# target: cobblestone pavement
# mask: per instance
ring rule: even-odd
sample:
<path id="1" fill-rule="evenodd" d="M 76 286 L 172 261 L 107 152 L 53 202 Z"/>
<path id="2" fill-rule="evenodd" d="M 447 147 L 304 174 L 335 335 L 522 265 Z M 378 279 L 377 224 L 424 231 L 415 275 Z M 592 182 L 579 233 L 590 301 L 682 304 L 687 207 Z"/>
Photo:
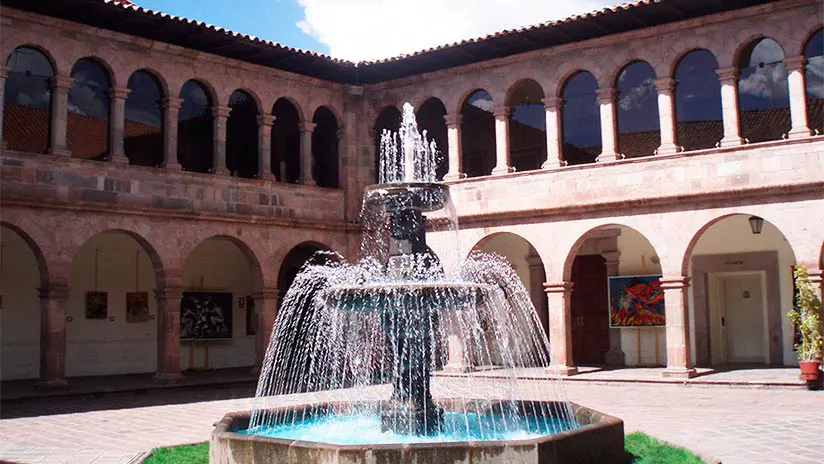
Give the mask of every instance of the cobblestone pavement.
<path id="1" fill-rule="evenodd" d="M 566 393 L 570 400 L 624 419 L 627 432 L 638 430 L 696 452 L 710 462 L 737 463 L 822 463 L 824 459 L 824 392 L 775 389 L 751 389 L 710 386 L 655 385 L 641 384 L 609 385 L 582 383 L 566 383 Z M 207 439 L 216 421 L 229 411 L 250 409 L 252 400 L 242 397 L 250 392 L 250 387 L 233 387 L 216 390 L 156 392 L 152 395 L 168 395 L 168 404 L 145 406 L 132 394 L 110 395 L 94 400 L 103 405 L 103 409 L 76 405 L 77 399 L 66 398 L 4 406 L 4 417 L 17 417 L 0 420 L 0 460 L 29 463 L 128 463 L 154 447 L 201 442 Z M 476 395 L 483 397 L 497 390 L 500 379 L 436 379 L 435 393 L 445 395 L 466 390 L 469 383 Z M 542 380 L 527 380 L 518 382 L 517 396 L 535 398 Z M 316 395 L 294 395 L 283 400 L 288 403 L 317 400 Z M 373 389 L 369 392 L 358 391 L 358 398 L 385 394 L 386 390 Z M 54 414 L 61 407 L 60 400 L 65 414 Z"/>

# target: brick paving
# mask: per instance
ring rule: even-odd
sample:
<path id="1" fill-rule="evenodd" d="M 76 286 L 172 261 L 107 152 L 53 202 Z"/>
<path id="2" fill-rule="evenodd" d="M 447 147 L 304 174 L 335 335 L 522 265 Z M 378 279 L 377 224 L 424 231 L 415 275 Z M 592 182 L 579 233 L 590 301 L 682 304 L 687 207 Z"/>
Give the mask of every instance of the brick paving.
<path id="1" fill-rule="evenodd" d="M 566 388 L 568 399 L 623 419 L 627 432 L 639 430 L 698 453 L 709 462 L 738 463 L 822 463 L 824 459 L 824 393 L 792 389 L 731 388 L 727 386 L 713 386 L 627 383 L 623 384 L 576 383 L 568 382 Z M 235 386 L 216 389 L 161 391 L 151 393 L 170 403 L 142 407 L 134 392 L 115 394 L 92 400 L 101 403 L 100 408 L 77 407 L 75 397 L 53 398 L 4 406 L 4 417 L 16 417 L 0 420 L 0 460 L 29 463 L 134 463 L 150 448 L 206 441 L 215 423 L 228 411 L 250 409 L 252 400 L 245 396 L 251 393 L 251 386 Z M 438 378 L 435 391 L 441 394 L 459 391 L 466 385 L 465 379 Z M 517 396 L 533 397 L 538 380 L 523 380 L 518 383 Z M 475 378 L 472 385 L 476 392 L 494 391 L 499 380 Z M 284 401 L 290 403 L 315 400 L 316 394 L 288 396 Z M 359 396 L 385 394 L 386 390 L 374 389 L 369 392 L 357 392 Z M 67 414 L 52 414 L 62 405 Z"/>

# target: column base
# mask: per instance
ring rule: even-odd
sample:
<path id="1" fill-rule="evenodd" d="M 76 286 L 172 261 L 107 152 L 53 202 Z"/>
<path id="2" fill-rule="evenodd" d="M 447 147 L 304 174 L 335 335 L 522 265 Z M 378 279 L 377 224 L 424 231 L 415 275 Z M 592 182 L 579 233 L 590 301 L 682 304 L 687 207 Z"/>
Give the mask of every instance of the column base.
<path id="1" fill-rule="evenodd" d="M 668 144 L 666 145 L 662 145 L 657 148 L 657 154 L 660 155 L 668 155 L 677 153 L 679 151 L 679 147 L 677 145 L 673 144 Z"/>
<path id="2" fill-rule="evenodd" d="M 71 152 L 66 148 L 51 148 L 48 153 L 52 155 L 52 156 L 63 157 L 71 157 Z"/>
<path id="3" fill-rule="evenodd" d="M 214 175 L 230 177 L 231 173 L 228 169 L 224 167 L 225 168 L 219 168 L 214 170 Z"/>
<path id="4" fill-rule="evenodd" d="M 503 175 L 515 172 L 514 168 L 510 166 L 498 167 L 496 166 L 492 171 L 491 175 Z"/>
<path id="5" fill-rule="evenodd" d="M 743 145 L 744 142 L 742 138 L 738 137 L 733 137 L 731 138 L 722 138 L 720 142 L 720 147 L 730 147 Z"/>
<path id="6" fill-rule="evenodd" d="M 567 377 L 565 376 L 570 376 L 578 374 L 578 370 L 577 367 L 571 366 L 552 366 L 552 365 L 546 369 L 547 372 L 553 375 L 562 376 Z"/>
<path id="7" fill-rule="evenodd" d="M 663 371 L 662 376 L 668 379 L 676 379 L 687 380 L 696 377 L 697 373 L 694 368 L 672 368 L 668 367 Z"/>
<path id="8" fill-rule="evenodd" d="M 179 373 L 161 373 L 159 372 L 154 375 L 153 380 L 155 383 L 166 384 L 173 384 L 178 383 L 183 380 L 183 375 Z"/>
<path id="9" fill-rule="evenodd" d="M 444 177 L 444 181 L 452 181 L 459 180 L 463 179 L 467 177 L 465 173 L 460 172 L 456 173 L 452 172 L 448 172 Z"/>
<path id="10" fill-rule="evenodd" d="M 791 129 L 788 133 L 788 138 L 792 139 L 803 138 L 809 137 L 813 135 L 813 131 L 808 128 L 804 127 L 802 128 L 795 128 Z"/>
<path id="11" fill-rule="evenodd" d="M 474 366 L 470 365 L 463 364 L 459 364 L 448 364 L 444 366 L 443 371 L 444 373 L 453 374 L 462 374 L 471 372 L 475 371 Z"/>
<path id="12" fill-rule="evenodd" d="M 277 180 L 273 173 L 264 173 L 258 178 L 261 180 L 273 182 Z"/>
<path id="13" fill-rule="evenodd" d="M 313 179 L 300 179 L 298 182 L 303 185 L 310 186 L 316 186 L 317 184 L 315 180 Z"/>
<path id="14" fill-rule="evenodd" d="M 618 160 L 620 156 L 616 153 L 602 153 L 596 158 L 596 162 L 599 163 L 613 162 Z"/>
<path id="15" fill-rule="evenodd" d="M 115 164 L 128 165 L 130 162 L 128 158 L 123 154 L 118 154 L 120 155 L 112 155 L 110 161 L 111 162 Z"/>
<path id="16" fill-rule="evenodd" d="M 181 171 L 183 170 L 182 165 L 177 162 L 168 162 L 161 166 L 163 167 L 161 168 L 172 171 Z"/>
<path id="17" fill-rule="evenodd" d="M 38 380 L 36 384 L 36 389 L 47 390 L 53 390 L 68 389 L 69 385 L 66 379 L 62 378 L 60 379 L 42 380 Z"/>
<path id="18" fill-rule="evenodd" d="M 541 165 L 541 169 L 547 170 L 548 169 L 553 169 L 566 166 L 567 162 L 563 160 L 555 160 L 551 161 L 547 160 Z"/>

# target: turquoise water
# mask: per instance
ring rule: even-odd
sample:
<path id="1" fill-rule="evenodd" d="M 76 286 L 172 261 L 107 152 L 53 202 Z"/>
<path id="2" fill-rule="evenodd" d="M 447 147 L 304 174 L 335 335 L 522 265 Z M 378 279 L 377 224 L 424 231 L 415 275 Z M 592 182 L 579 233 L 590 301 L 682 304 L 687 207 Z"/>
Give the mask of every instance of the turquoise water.
<path id="1" fill-rule="evenodd" d="M 442 432 L 432 436 L 415 436 L 382 431 L 380 414 L 344 415 L 324 415 L 290 423 L 242 431 L 241 433 L 293 440 L 311 441 L 345 445 L 415 443 L 438 443 L 468 441 L 515 440 L 529 439 L 574 428 L 570 423 L 556 418 L 547 418 L 531 416 L 503 419 L 501 415 L 480 415 L 472 413 L 445 413 Z"/>

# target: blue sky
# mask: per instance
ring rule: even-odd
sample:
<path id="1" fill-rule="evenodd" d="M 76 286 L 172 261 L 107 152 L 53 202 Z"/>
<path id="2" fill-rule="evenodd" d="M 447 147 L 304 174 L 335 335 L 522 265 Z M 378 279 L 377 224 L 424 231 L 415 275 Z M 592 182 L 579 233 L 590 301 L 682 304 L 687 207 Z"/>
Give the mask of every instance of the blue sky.
<path id="1" fill-rule="evenodd" d="M 139 5 L 145 8 L 201 21 L 237 32 L 251 35 L 294 47 L 329 54 L 329 46 L 321 43 L 311 36 L 301 31 L 297 24 L 304 16 L 304 9 L 294 0 L 236 0 L 232 1 L 218 0 L 133 0 Z"/>

